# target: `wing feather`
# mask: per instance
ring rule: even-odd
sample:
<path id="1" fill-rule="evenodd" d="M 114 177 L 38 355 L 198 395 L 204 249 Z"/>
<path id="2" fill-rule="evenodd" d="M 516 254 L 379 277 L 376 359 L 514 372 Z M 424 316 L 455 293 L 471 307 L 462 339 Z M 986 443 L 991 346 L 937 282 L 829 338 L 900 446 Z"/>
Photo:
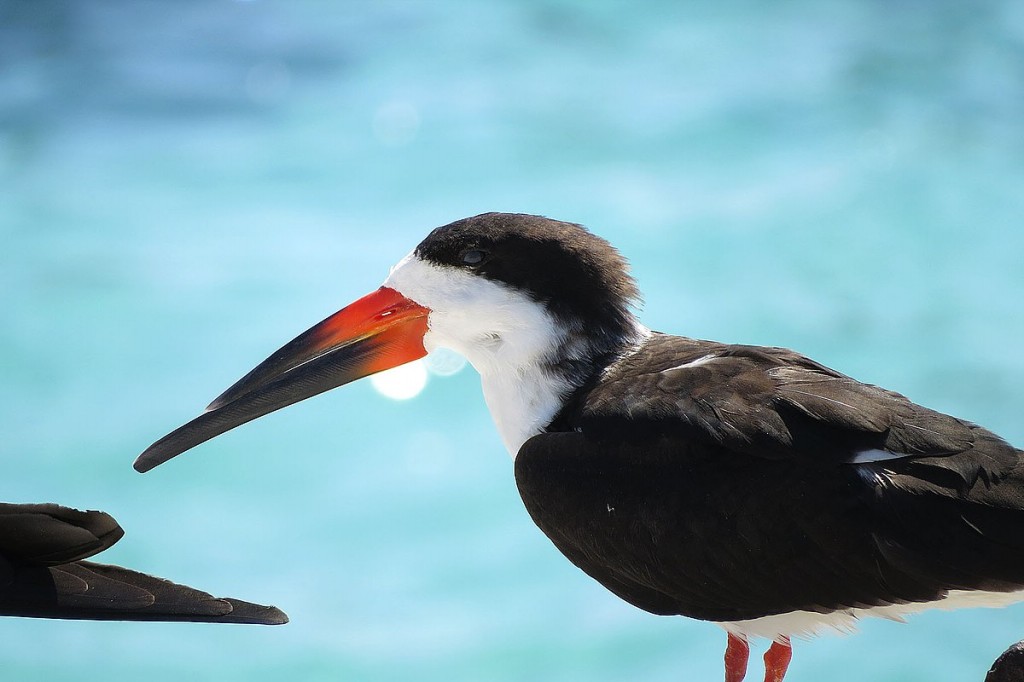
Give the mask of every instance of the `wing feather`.
<path id="1" fill-rule="evenodd" d="M 657 423 L 660 428 L 673 428 L 691 438 L 721 445 L 728 450 L 771 459 L 799 458 L 810 464 L 833 463 L 863 464 L 865 452 L 890 453 L 881 459 L 917 458 L 923 461 L 920 466 L 955 474 L 968 488 L 980 478 L 987 480 L 1016 466 L 1018 451 L 979 426 L 920 406 L 897 393 L 857 381 L 787 349 L 729 345 L 656 334 L 642 349 L 609 369 L 599 384 L 588 391 L 585 400 L 578 401 L 573 419 L 580 424 L 614 421 L 626 416 L 635 423 Z"/>
<path id="2" fill-rule="evenodd" d="M 1020 452 L 982 427 L 919 406 L 897 393 L 857 381 L 786 349 L 727 345 L 656 334 L 642 347 L 606 370 L 598 382 L 573 395 L 547 432 L 526 441 L 516 458 L 516 479 L 524 503 L 536 523 L 571 561 L 626 601 L 654 613 L 676 613 L 709 620 L 741 620 L 795 610 L 823 611 L 941 599 L 952 589 L 1019 590 L 1024 588 L 1024 477 Z"/>
<path id="3" fill-rule="evenodd" d="M 277 608 L 231 599 L 221 599 L 196 589 L 129 569 L 81 560 L 111 546 L 123 536 L 123 530 L 110 515 L 97 511 L 81 511 L 53 504 L 0 504 L 0 615 L 71 619 L 149 621 L 186 621 L 265 624 L 287 623 L 287 616 Z"/>

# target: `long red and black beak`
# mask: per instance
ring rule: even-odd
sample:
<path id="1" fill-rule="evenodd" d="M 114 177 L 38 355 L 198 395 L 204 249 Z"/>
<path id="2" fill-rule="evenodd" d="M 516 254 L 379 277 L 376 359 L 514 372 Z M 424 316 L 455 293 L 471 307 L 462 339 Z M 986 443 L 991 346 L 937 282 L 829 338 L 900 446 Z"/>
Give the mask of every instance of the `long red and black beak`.
<path id="1" fill-rule="evenodd" d="M 144 472 L 228 430 L 289 405 L 366 376 L 421 358 L 427 354 L 423 344 L 429 310 L 406 298 L 393 289 L 384 287 L 358 300 L 306 331 L 273 354 L 212 402 L 203 414 L 160 439 L 143 452 L 134 463 L 134 469 Z"/>

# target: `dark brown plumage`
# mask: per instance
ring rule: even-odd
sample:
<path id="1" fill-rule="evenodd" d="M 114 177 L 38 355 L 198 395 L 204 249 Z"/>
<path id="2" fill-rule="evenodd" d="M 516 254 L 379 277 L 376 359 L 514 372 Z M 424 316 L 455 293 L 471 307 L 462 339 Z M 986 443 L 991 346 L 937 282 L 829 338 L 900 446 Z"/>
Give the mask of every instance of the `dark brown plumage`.
<path id="1" fill-rule="evenodd" d="M 124 535 L 123 530 L 110 515 L 97 511 L 81 511 L 53 504 L 0 504 L 0 615 L 65 619 L 149 621 L 184 621 L 259 624 L 281 624 L 287 622 L 287 616 L 276 608 L 233 599 L 218 598 L 190 587 L 121 567 L 99 564 L 84 560 L 110 547 Z"/>
<path id="2" fill-rule="evenodd" d="M 985 678 L 985 682 L 1024 682 L 1024 640 L 1011 646 L 996 659 Z"/>
<path id="3" fill-rule="evenodd" d="M 1024 477 L 1019 452 L 986 429 L 914 404 L 897 393 L 860 383 L 789 350 L 722 344 L 657 334 L 572 397 L 546 433 L 527 441 L 516 458 L 516 479 L 530 515 L 565 555 L 616 594 L 648 611 L 719 621 L 746 620 L 798 610 L 820 612 L 941 599 L 952 589 L 1007 591 L 1024 589 Z"/>

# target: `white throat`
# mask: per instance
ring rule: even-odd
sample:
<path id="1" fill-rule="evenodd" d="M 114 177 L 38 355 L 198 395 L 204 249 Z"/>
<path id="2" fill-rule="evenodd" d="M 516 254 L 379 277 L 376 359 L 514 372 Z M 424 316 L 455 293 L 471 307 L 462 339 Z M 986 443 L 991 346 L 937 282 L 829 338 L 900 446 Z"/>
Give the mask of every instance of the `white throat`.
<path id="1" fill-rule="evenodd" d="M 513 458 L 527 439 L 543 431 L 555 416 L 572 387 L 565 378 L 544 368 L 563 344 L 568 333 L 557 326 L 544 306 L 515 289 L 457 268 L 441 266 L 420 259 L 412 252 L 394 267 L 384 284 L 430 310 L 424 345 L 429 352 L 442 346 L 464 355 L 481 376 L 484 398 L 506 448 Z"/>

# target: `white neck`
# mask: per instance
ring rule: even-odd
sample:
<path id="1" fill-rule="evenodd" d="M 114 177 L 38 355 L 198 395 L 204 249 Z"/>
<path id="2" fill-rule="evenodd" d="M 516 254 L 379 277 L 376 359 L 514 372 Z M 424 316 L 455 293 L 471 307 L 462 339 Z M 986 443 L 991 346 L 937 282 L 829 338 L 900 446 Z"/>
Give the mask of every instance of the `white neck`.
<path id="1" fill-rule="evenodd" d="M 569 341 L 570 336 L 584 337 L 557 324 L 545 306 L 516 289 L 457 268 L 441 266 L 419 259 L 413 252 L 394 267 L 384 284 L 430 310 L 424 344 L 428 351 L 438 347 L 449 348 L 465 356 L 481 375 L 484 397 L 507 450 L 514 458 L 525 441 L 545 429 L 560 410 L 565 399 L 574 387 L 563 372 L 551 371 L 552 363 L 561 360 L 579 360 L 590 350 L 580 341 Z M 637 336 L 647 331 L 637 324 Z"/>
<path id="2" fill-rule="evenodd" d="M 544 366 L 564 339 L 565 331 L 558 328 L 544 306 L 517 290 L 458 269 L 435 265 L 410 254 L 393 268 L 384 284 L 431 310 L 424 345 L 428 351 L 438 347 L 449 348 L 465 356 L 481 375 L 484 397 L 507 450 L 514 457 L 526 439 L 542 431 L 556 414 L 565 395 L 571 388 L 563 378 L 545 371 Z"/>
<path id="3" fill-rule="evenodd" d="M 514 458 L 525 441 L 543 431 L 560 409 L 564 398 L 573 388 L 564 379 L 541 370 L 537 365 L 480 375 L 484 398 L 507 451 Z"/>

